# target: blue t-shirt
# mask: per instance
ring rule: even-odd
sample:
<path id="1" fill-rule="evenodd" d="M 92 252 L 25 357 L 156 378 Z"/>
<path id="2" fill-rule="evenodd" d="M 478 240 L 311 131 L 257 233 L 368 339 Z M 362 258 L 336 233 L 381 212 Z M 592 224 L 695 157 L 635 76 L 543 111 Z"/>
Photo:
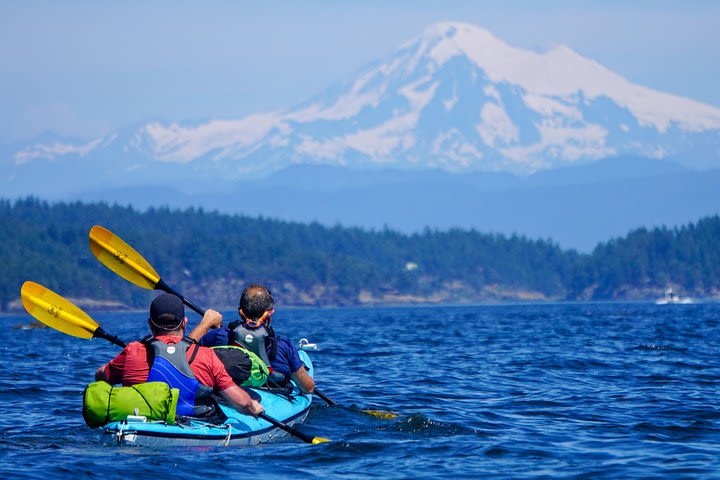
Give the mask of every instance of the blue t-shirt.
<path id="1" fill-rule="evenodd" d="M 282 373 L 289 381 L 290 375 L 305 366 L 299 356 L 298 351 L 292 343 L 285 337 L 277 335 L 275 338 L 277 343 L 276 355 L 275 359 L 271 361 L 271 366 L 275 372 Z M 214 346 L 229 345 L 230 331 L 228 327 L 219 328 L 211 330 L 200 339 L 200 345 L 210 347 Z M 272 342 L 266 342 L 266 352 L 269 357 L 272 346 Z"/>

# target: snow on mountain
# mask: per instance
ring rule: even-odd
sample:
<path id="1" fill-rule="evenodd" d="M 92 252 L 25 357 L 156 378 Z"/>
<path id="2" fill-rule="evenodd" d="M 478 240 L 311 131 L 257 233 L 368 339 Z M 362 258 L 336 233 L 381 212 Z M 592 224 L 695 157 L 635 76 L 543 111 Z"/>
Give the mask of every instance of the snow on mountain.
<path id="1" fill-rule="evenodd" d="M 639 86 L 563 45 L 542 54 L 510 46 L 484 29 L 467 23 L 437 23 L 384 59 L 359 71 L 354 77 L 286 111 L 255 114 L 238 120 L 215 120 L 197 125 L 150 123 L 83 144 L 32 144 L 13 153 L 13 179 L 31 162 L 55 160 L 60 163 L 73 159 L 78 164 L 106 165 L 116 172 L 131 169 L 153 175 L 170 165 L 224 180 L 271 172 L 296 164 L 321 164 L 358 167 L 439 168 L 451 171 L 503 171 L 522 174 L 614 156 L 627 155 L 674 159 L 689 167 L 710 168 L 720 165 L 720 109 Z"/>
<path id="2" fill-rule="evenodd" d="M 494 83 L 511 83 L 526 90 L 525 101 L 532 109 L 543 114 L 551 114 L 555 111 L 562 114 L 577 113 L 569 111 L 567 103 L 580 91 L 587 100 L 607 96 L 619 105 L 630 110 L 642 125 L 652 125 L 661 132 L 666 131 L 671 122 L 677 122 L 684 130 L 697 131 L 720 128 L 720 110 L 676 96 L 655 92 L 647 88 L 635 85 L 596 62 L 585 58 L 566 46 L 559 46 L 544 54 L 539 54 L 509 46 L 485 30 L 466 24 L 441 23 L 429 28 L 423 37 L 427 39 L 418 50 L 418 55 L 429 56 L 440 66 L 456 56 L 466 56 L 479 68 L 485 71 L 490 81 Z"/>
<path id="3" fill-rule="evenodd" d="M 83 157 L 87 155 L 92 151 L 102 144 L 106 145 L 110 143 L 116 138 L 116 134 L 112 134 L 106 138 L 101 138 L 80 144 L 58 141 L 47 143 L 35 143 L 18 152 L 14 156 L 15 162 L 18 166 L 34 159 L 42 159 L 51 160 L 59 156 L 72 155 Z"/>

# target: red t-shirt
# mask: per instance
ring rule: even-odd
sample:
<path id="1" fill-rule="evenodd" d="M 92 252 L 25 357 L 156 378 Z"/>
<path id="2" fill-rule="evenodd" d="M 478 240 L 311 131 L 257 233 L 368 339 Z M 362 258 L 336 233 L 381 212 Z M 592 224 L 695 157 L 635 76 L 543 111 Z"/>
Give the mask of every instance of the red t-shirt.
<path id="1" fill-rule="evenodd" d="M 106 376 L 111 384 L 116 384 L 120 383 L 125 386 L 146 382 L 150 369 L 148 364 L 146 346 L 139 342 L 131 342 L 116 357 L 107 364 L 104 370 Z M 199 382 L 221 392 L 235 384 L 222 363 L 212 349 L 193 345 L 187 351 L 188 361 L 197 347 L 198 352 L 190 366 L 192 371 Z M 177 343 L 183 339 L 179 336 L 159 336 L 155 338 L 167 344 Z"/>

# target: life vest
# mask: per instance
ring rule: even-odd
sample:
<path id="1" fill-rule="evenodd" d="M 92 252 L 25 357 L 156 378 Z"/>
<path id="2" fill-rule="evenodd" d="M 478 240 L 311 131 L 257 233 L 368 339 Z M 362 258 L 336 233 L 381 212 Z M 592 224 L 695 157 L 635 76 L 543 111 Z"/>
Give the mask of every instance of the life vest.
<path id="1" fill-rule="evenodd" d="M 229 340 L 244 347 L 258 356 L 270 367 L 272 362 L 275 358 L 277 349 L 274 330 L 268 325 L 262 325 L 253 329 L 249 328 L 246 324 L 239 320 L 229 325 L 231 334 Z M 267 346 L 271 347 L 269 353 Z"/>
<path id="2" fill-rule="evenodd" d="M 183 416 L 197 416 L 202 417 L 211 414 L 214 410 L 213 389 L 199 382 L 192 371 L 190 365 L 194 360 L 200 346 L 189 337 L 185 337 L 178 343 L 168 344 L 152 336 L 148 336 L 142 340 L 148 351 L 148 362 L 150 366 L 147 382 L 159 381 L 166 383 L 172 388 L 179 388 L 179 396 L 176 414 Z M 187 350 L 194 344 L 195 348 L 188 360 L 187 356 Z"/>
<path id="3" fill-rule="evenodd" d="M 256 328 L 251 328 L 245 324 L 242 320 L 237 320 L 229 325 L 230 332 L 229 341 L 245 348 L 259 357 L 267 365 L 269 370 L 268 381 L 271 385 L 279 386 L 283 386 L 289 382 L 290 378 L 286 378 L 282 373 L 273 371 L 272 362 L 275 360 L 277 352 L 277 341 L 275 333 L 271 326 L 264 324 Z"/>

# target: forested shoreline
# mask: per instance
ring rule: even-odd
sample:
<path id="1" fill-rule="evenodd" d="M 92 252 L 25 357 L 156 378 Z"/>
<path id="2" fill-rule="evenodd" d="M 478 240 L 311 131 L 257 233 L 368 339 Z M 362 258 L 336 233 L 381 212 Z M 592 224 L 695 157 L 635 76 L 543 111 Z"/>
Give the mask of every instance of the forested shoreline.
<path id="1" fill-rule="evenodd" d="M 4 268 L 0 283 L 0 311 L 17 310 L 20 287 L 25 280 L 33 280 L 91 307 L 143 308 L 152 294 L 117 277 L 95 259 L 88 246 L 88 231 L 96 223 L 113 231 L 141 253 L 159 272 L 163 279 L 194 300 L 207 306 L 222 307 L 236 304 L 241 289 L 249 282 L 268 283 L 281 305 L 339 305 L 584 300 L 652 300 L 671 287 L 692 297 L 711 298 L 720 296 L 720 216 L 711 216 L 679 228 L 640 229 L 597 246 L 590 255 L 562 249 L 550 241 L 483 233 L 473 230 L 426 231 L 408 236 L 388 229 L 379 231 L 288 222 L 264 218 L 224 215 L 199 209 L 175 210 L 157 208 L 141 211 L 129 207 L 96 203 L 51 203 L 30 198 L 19 200 L 0 200 L 0 260 Z"/>

